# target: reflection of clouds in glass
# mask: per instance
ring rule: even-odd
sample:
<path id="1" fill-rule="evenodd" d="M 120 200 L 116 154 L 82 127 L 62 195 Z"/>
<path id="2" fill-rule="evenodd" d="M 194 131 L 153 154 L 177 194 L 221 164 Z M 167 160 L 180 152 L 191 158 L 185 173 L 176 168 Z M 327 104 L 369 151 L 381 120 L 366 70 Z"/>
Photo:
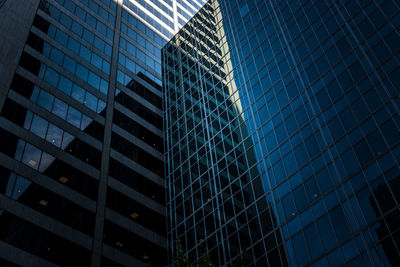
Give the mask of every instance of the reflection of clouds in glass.
<path id="1" fill-rule="evenodd" d="M 32 182 L 20 176 L 18 176 L 13 172 L 9 174 L 5 195 L 15 200 L 19 199 L 22 194 L 26 191 Z M 0 209 L 0 214 L 1 216 L 2 212 Z"/>
<path id="2" fill-rule="evenodd" d="M 108 84 L 105 80 L 101 79 L 100 84 L 100 91 L 105 94 L 107 95 L 108 91 Z"/>
<path id="3" fill-rule="evenodd" d="M 91 72 L 89 72 L 88 83 L 91 85 L 95 88 L 99 88 L 100 84 L 100 77 L 99 77 L 93 73 Z"/>
<path id="4" fill-rule="evenodd" d="M 97 104 L 97 98 L 93 95 L 87 92 L 86 94 L 85 101 L 85 105 L 91 109 L 92 110 L 96 112 Z"/>
<path id="5" fill-rule="evenodd" d="M 76 75 L 80 78 L 85 81 L 87 81 L 88 73 L 89 75 L 89 70 L 82 66 L 83 65 L 77 64 Z"/>
<path id="6" fill-rule="evenodd" d="M 40 164 L 39 172 L 43 172 L 52 164 L 55 159 L 54 157 L 44 152 L 43 152 Z"/>
<path id="7" fill-rule="evenodd" d="M 26 143 L 25 147 L 22 157 L 21 161 L 28 166 L 41 172 L 43 172 L 52 164 L 55 159 L 54 157 L 44 152 L 43 152 L 34 146 L 28 143 Z M 23 147 L 23 146 L 26 142 L 20 140 L 18 143 L 16 155 L 15 156 L 16 159 L 18 159 L 20 151 L 22 151 L 22 148 L 18 148 L 19 147 Z M 58 142 L 60 142 L 61 138 L 61 136 L 57 136 L 56 138 L 58 138 Z"/>
<path id="8" fill-rule="evenodd" d="M 66 119 L 67 113 L 68 105 L 62 101 L 58 99 L 55 99 L 53 110 L 53 114 L 54 114 L 61 118 L 65 120 Z"/>
<path id="9" fill-rule="evenodd" d="M 81 116 L 82 114 L 77 110 L 75 108 L 69 107 L 68 112 L 67 121 L 73 125 L 78 128 L 80 128 Z"/>
<path id="10" fill-rule="evenodd" d="M 35 134 L 44 139 L 45 138 L 48 125 L 48 122 L 42 118 L 36 115 L 34 115 L 32 122 L 31 129 L 30 127 L 31 132 Z"/>
<path id="11" fill-rule="evenodd" d="M 43 79 L 51 85 L 55 87 L 57 87 L 58 82 L 59 78 L 59 74 L 57 72 L 50 68 L 47 68 L 47 70 Z"/>
<path id="12" fill-rule="evenodd" d="M 5 195 L 15 200 L 19 199 L 19 198 L 27 189 L 31 183 L 30 181 L 20 176 L 18 176 L 13 172 L 9 174 Z M 0 210 L 0 214 L 1 216 L 1 212 Z"/>
<path id="13" fill-rule="evenodd" d="M 35 169 L 37 169 L 39 164 L 40 159 L 41 151 L 35 147 L 29 144 L 26 144 L 22 159 L 22 162 L 31 167 Z"/>
<path id="14" fill-rule="evenodd" d="M 71 93 L 72 86 L 72 82 L 64 77 L 62 76 L 60 79 L 58 89 L 65 93 L 65 94 L 70 95 Z"/>
<path id="15" fill-rule="evenodd" d="M 72 98 L 73 98 L 78 101 L 78 102 L 83 103 L 85 98 L 85 90 L 79 86 L 78 86 L 74 84 L 72 90 L 72 95 L 71 93 Z"/>
<path id="16" fill-rule="evenodd" d="M 81 126 L 81 130 L 87 129 L 86 128 L 92 121 L 88 116 L 84 115 L 82 117 Z"/>
<path id="17" fill-rule="evenodd" d="M 17 200 L 27 189 L 30 185 L 32 183 L 28 180 L 20 176 L 17 176 L 12 194 L 12 199 Z M 12 174 L 16 175 L 13 173 L 12 173 Z"/>
<path id="18" fill-rule="evenodd" d="M 64 132 L 64 135 L 62 143 L 62 147 L 61 147 L 63 150 L 71 143 L 74 138 L 75 137 L 70 134 L 66 132 Z"/>
<path id="19" fill-rule="evenodd" d="M 58 147 L 60 147 L 62 139 L 63 131 L 62 129 L 52 124 L 51 123 L 48 129 L 46 140 L 54 145 Z"/>
<path id="20" fill-rule="evenodd" d="M 43 90 L 41 90 L 37 104 L 38 104 L 49 111 L 51 111 L 53 102 L 54 101 L 54 97 L 45 91 Z"/>
<path id="21" fill-rule="evenodd" d="M 99 100 L 97 109 L 97 113 L 99 113 L 99 114 L 105 109 L 106 105 L 106 103 L 100 100 Z"/>

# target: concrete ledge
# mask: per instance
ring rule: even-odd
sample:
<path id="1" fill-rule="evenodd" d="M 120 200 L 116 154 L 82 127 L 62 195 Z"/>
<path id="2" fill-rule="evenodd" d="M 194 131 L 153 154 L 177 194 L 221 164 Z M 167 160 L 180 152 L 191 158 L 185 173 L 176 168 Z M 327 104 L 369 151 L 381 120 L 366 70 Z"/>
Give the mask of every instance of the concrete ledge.
<path id="1" fill-rule="evenodd" d="M 149 266 L 147 264 L 143 262 L 136 258 L 126 254 L 116 249 L 104 244 L 103 247 L 103 255 L 107 258 L 108 258 L 125 266 L 145 267 Z"/>
<path id="2" fill-rule="evenodd" d="M 37 226 L 55 234 L 65 239 L 75 243 L 87 249 L 91 250 L 92 246 L 92 238 L 85 234 L 81 233 L 81 232 L 54 219 L 44 215 L 24 205 L 1 194 L 0 195 L 0 208 L 5 210 Z"/>
<path id="3" fill-rule="evenodd" d="M 53 267 L 58 266 L 43 259 L 29 253 L 25 251 L 10 245 L 10 244 L 0 241 L 0 257 L 5 259 L 16 264 L 23 266 L 42 267 Z"/>

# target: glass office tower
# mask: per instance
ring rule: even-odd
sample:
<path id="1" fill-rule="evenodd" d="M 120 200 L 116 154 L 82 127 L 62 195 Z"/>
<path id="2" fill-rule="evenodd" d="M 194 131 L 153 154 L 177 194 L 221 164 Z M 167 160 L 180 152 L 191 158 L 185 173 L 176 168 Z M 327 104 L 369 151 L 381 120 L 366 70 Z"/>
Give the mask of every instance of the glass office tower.
<path id="1" fill-rule="evenodd" d="M 173 1 L 153 1 L 73 0 L 13 1 L 2 2 L 0 8 L 0 237 L 0 265 L 50 266 L 54 264 L 72 266 L 163 266 L 166 262 L 165 199 L 161 78 L 161 48 L 179 28 L 177 9 L 180 5 Z M 179 1 L 194 9 L 180 8 L 186 14 L 193 14 L 202 1 Z"/>
<path id="2" fill-rule="evenodd" d="M 232 263 L 241 254 L 248 265 L 265 266 L 338 266 L 344 264 L 354 266 L 398 266 L 400 262 L 400 114 L 400 62 L 399 49 L 400 7 L 396 1 L 238 1 L 210 0 L 201 10 L 163 49 L 163 74 L 166 153 L 167 209 L 169 263 L 175 262 L 177 243 L 181 245 L 191 261 L 196 261 L 208 253 L 216 266 Z"/>

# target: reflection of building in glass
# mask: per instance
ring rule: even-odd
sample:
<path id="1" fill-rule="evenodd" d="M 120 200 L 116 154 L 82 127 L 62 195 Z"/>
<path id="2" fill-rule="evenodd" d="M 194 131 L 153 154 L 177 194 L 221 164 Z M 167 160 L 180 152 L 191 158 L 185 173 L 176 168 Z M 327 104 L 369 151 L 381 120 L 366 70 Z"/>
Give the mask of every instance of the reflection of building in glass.
<path id="1" fill-rule="evenodd" d="M 165 195 L 163 155 L 161 72 L 161 48 L 178 28 L 178 4 L 174 1 L 65 0 L 27 1 L 8 1 L 0 9 L 0 139 L 0 266 L 10 264 L 47 266 L 51 264 L 74 266 L 163 266 L 166 262 Z M 194 9 L 186 14 L 194 14 L 198 0 L 186 4 Z"/>
<path id="2" fill-rule="evenodd" d="M 169 159 L 167 167 L 167 184 L 170 189 L 168 207 L 170 214 L 168 226 L 170 262 L 174 261 L 175 246 L 174 241 L 178 237 L 192 261 L 201 257 L 204 252 L 211 255 L 213 262 L 218 266 L 229 264 L 243 252 L 248 263 L 253 262 L 257 256 L 267 253 L 261 236 L 270 234 L 269 238 L 281 240 L 280 232 L 276 230 L 276 220 L 270 204 L 265 197 L 258 199 L 263 193 L 260 173 L 257 167 L 255 154 L 245 123 L 242 112 L 242 106 L 233 76 L 229 50 L 226 40 L 217 2 L 210 2 L 164 47 L 165 85 L 165 100 L 167 154 Z M 286 265 L 286 257 L 282 245 L 270 253 L 269 260 L 273 264 Z"/>
<path id="3" fill-rule="evenodd" d="M 398 223 L 399 195 L 397 181 L 400 173 L 399 50 L 399 7 L 396 1 L 372 2 L 285 1 L 237 1 L 211 0 L 163 49 L 163 57 L 165 98 L 167 181 L 170 191 L 167 197 L 168 243 L 170 262 L 174 261 L 173 240 L 182 234 L 186 234 L 181 240 L 191 260 L 201 257 L 203 249 L 210 252 L 217 265 L 229 263 L 236 254 L 236 248 L 247 249 L 248 260 L 261 266 L 289 264 L 293 266 L 318 265 L 324 266 L 357 265 L 398 265 L 400 224 Z"/>
<path id="4" fill-rule="evenodd" d="M 400 263 L 400 256 L 396 248 L 400 246 L 400 238 L 399 234 L 391 236 L 391 231 L 397 229 L 400 223 L 400 213 L 395 201 L 400 201 L 400 176 L 389 182 L 390 188 L 384 183 L 377 183 L 374 187 L 373 194 L 370 195 L 370 202 L 378 220 L 377 227 L 375 228 L 376 234 L 382 243 L 381 248 L 386 256 L 389 263 L 393 266 L 398 266 Z"/>

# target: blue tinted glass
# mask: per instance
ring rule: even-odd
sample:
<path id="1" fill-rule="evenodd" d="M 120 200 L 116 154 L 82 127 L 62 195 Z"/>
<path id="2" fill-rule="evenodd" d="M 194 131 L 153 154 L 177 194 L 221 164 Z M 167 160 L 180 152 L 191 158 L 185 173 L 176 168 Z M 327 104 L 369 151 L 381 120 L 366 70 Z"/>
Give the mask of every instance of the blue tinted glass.
<path id="1" fill-rule="evenodd" d="M 87 81 L 88 75 L 88 71 L 89 73 L 88 69 L 83 66 L 79 64 L 77 64 L 76 73 L 76 75 L 80 78 L 85 81 Z"/>
<path id="2" fill-rule="evenodd" d="M 79 42 L 75 41 L 75 39 L 71 38 L 69 38 L 68 41 L 68 49 L 69 49 L 75 53 L 76 54 L 80 53 L 79 52 L 80 45 Z"/>
<path id="3" fill-rule="evenodd" d="M 63 130 L 52 124 L 50 124 L 47 133 L 46 140 L 56 146 L 59 147 L 61 146 L 62 137 L 63 133 Z"/>
<path id="4" fill-rule="evenodd" d="M 60 30 L 57 30 L 56 33 L 55 39 L 61 44 L 64 46 L 68 45 L 67 44 L 68 37 L 65 33 Z"/>
<path id="5" fill-rule="evenodd" d="M 65 69 L 72 73 L 75 73 L 76 69 L 76 63 L 73 59 L 68 56 L 65 56 L 63 66 Z"/>
<path id="6" fill-rule="evenodd" d="M 42 118 L 34 114 L 31 126 L 30 131 L 42 138 L 45 138 L 47 130 L 48 122 Z"/>
<path id="7" fill-rule="evenodd" d="M 36 169 L 38 169 L 41 155 L 41 151 L 35 147 L 29 144 L 26 144 L 21 161 L 30 167 Z"/>
<path id="8" fill-rule="evenodd" d="M 81 118 L 82 114 L 78 111 L 75 109 L 71 107 L 69 107 L 68 110 L 67 121 L 73 125 L 78 128 L 80 128 L 81 120 Z"/>
<path id="9" fill-rule="evenodd" d="M 54 104 L 53 111 L 52 109 L 53 113 L 54 114 L 63 119 L 66 119 L 68 106 L 67 105 L 67 104 L 58 99 L 55 99 Z"/>
<path id="10" fill-rule="evenodd" d="M 86 93 L 85 104 L 88 107 L 94 111 L 96 111 L 97 105 L 97 98 L 93 95 L 89 93 Z"/>
<path id="11" fill-rule="evenodd" d="M 55 87 L 57 87 L 58 82 L 59 78 L 59 74 L 52 69 L 51 68 L 47 68 L 45 73 L 44 80 L 50 84 L 51 85 Z"/>
<path id="12" fill-rule="evenodd" d="M 85 95 L 85 90 L 79 86 L 78 86 L 74 84 L 72 89 L 72 93 L 71 95 L 73 98 L 81 103 L 85 102 L 84 101 Z"/>
<path id="13" fill-rule="evenodd" d="M 41 89 L 37 103 L 41 106 L 49 111 L 53 110 L 52 109 L 54 98 L 54 97 L 45 91 Z"/>

